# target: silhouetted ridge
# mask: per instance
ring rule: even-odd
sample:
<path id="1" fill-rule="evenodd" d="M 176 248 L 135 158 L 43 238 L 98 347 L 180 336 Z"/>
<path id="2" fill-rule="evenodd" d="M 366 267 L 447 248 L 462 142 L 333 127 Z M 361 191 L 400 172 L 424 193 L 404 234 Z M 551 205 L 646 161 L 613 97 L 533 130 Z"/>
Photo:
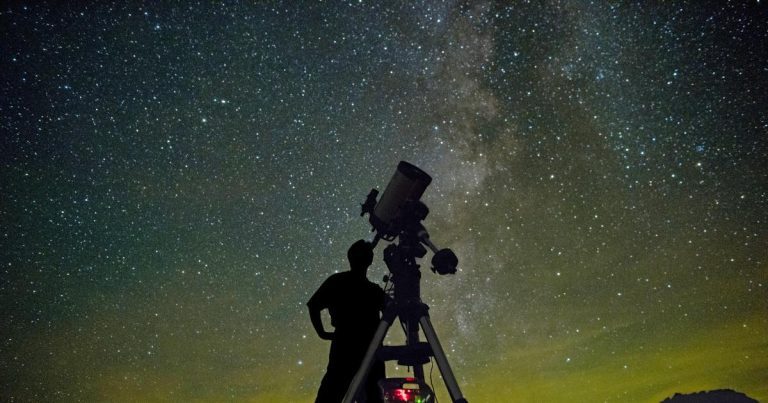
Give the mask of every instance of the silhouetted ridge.
<path id="1" fill-rule="evenodd" d="M 684 394 L 676 393 L 673 397 L 663 400 L 662 403 L 758 403 L 758 401 L 749 397 L 745 394 L 728 389 L 723 389 L 719 390 L 698 392 L 690 394 Z"/>

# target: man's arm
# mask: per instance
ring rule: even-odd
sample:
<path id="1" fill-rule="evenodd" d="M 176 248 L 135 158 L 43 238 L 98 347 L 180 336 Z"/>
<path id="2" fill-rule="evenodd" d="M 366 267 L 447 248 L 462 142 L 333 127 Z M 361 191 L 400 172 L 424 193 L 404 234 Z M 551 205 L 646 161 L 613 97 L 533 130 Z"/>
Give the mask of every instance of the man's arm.
<path id="1" fill-rule="evenodd" d="M 328 332 L 324 329 L 321 317 L 321 310 L 309 305 L 309 309 L 310 317 L 312 324 L 315 330 L 320 338 L 326 340 L 332 340 L 334 335 L 332 332 Z"/>

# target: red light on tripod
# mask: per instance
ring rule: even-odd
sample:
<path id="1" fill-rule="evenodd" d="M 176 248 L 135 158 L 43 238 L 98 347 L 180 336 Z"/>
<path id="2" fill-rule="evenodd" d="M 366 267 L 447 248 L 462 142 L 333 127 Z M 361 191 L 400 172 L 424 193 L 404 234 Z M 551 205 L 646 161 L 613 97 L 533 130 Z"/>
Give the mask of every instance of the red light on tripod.
<path id="1" fill-rule="evenodd" d="M 400 400 L 398 401 L 406 402 L 410 401 L 411 397 L 412 391 L 404 389 L 396 389 L 394 394 L 396 399 Z"/>
<path id="2" fill-rule="evenodd" d="M 432 393 L 428 386 L 415 378 L 389 378 L 378 382 L 381 389 L 385 403 L 420 403 L 433 402 Z"/>

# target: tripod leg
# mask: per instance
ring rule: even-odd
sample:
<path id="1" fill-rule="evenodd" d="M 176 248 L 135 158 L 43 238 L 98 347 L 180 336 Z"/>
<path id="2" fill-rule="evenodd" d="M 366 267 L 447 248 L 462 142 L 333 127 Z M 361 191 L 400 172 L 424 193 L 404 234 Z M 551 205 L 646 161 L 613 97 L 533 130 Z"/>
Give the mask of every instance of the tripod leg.
<path id="1" fill-rule="evenodd" d="M 352 403 L 357 395 L 373 364 L 376 353 L 383 340 L 396 315 L 393 306 L 387 308 L 384 313 L 383 317 L 371 341 L 361 364 L 344 396 L 343 403 Z"/>
<path id="2" fill-rule="evenodd" d="M 424 331 L 425 336 L 432 349 L 434 356 L 453 402 L 466 402 L 461 392 L 457 382 L 448 362 L 443 349 L 438 339 L 435 331 L 428 316 L 425 315 L 420 318 L 420 324 Z"/>

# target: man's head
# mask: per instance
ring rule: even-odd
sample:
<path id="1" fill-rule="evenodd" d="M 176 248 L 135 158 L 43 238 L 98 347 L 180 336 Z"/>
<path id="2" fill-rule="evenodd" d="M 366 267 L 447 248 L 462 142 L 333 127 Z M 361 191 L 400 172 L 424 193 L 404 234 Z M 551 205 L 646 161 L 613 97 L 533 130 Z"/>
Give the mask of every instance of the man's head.
<path id="1" fill-rule="evenodd" d="M 366 270 L 371 264 L 373 260 L 373 252 L 371 244 L 361 239 L 354 243 L 348 250 L 347 254 L 351 270 L 357 272 L 365 272 Z"/>

